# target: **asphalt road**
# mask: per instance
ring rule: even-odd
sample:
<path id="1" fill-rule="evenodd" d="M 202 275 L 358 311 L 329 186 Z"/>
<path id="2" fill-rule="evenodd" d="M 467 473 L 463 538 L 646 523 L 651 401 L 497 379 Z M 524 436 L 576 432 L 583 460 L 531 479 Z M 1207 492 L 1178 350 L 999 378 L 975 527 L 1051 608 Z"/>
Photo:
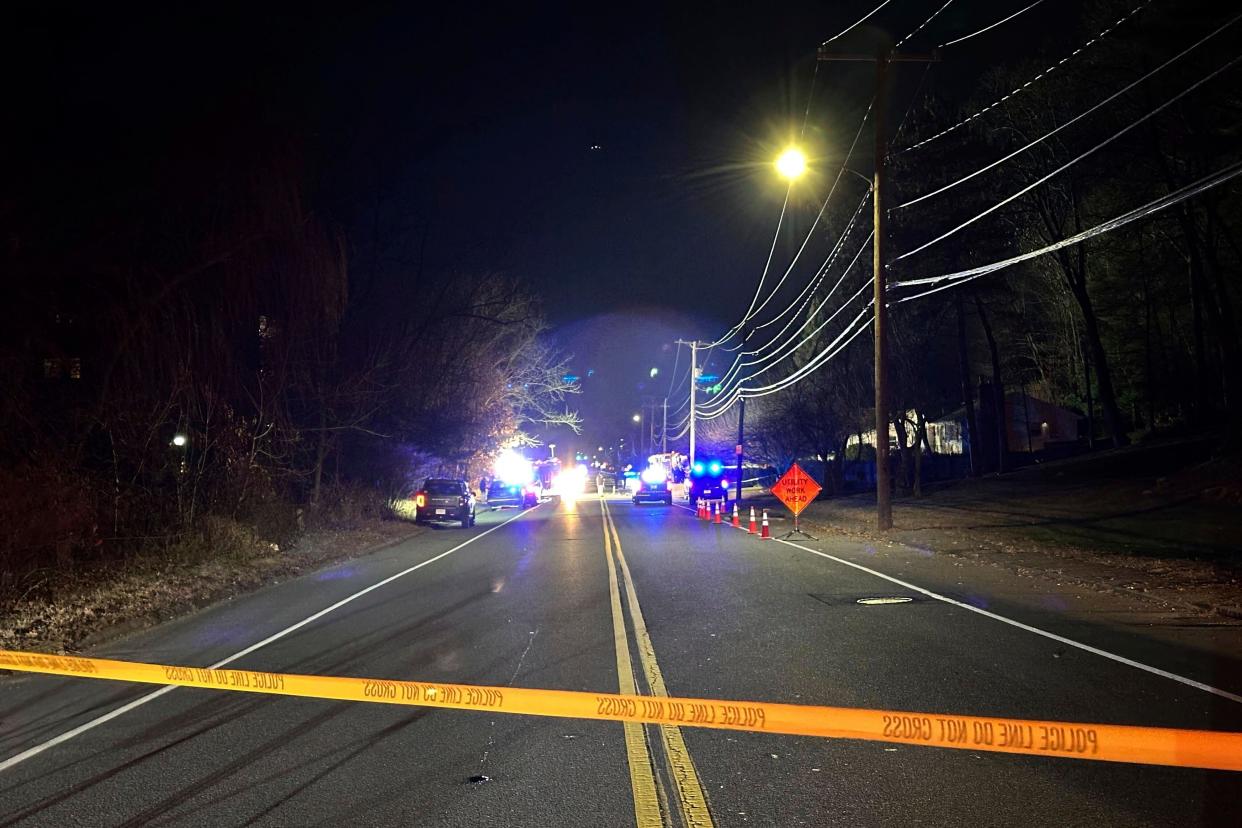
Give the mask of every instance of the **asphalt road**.
<path id="1" fill-rule="evenodd" d="M 228 666 L 256 670 L 610 692 L 632 686 L 644 693 L 1108 723 L 1242 730 L 1242 703 L 885 581 L 876 572 L 914 580 L 864 544 L 838 540 L 791 545 L 759 541 L 727 526 L 704 525 L 685 509 L 608 501 L 614 535 L 600 500 L 589 499 L 483 514 L 477 527 L 430 532 L 385 551 L 275 586 L 99 648 L 90 655 L 169 664 L 209 665 L 247 650 Z M 152 697 L 151 686 L 24 674 L 0 679 L 0 825 L 775 825 L 1238 825 L 1242 818 L 1242 774 L 1010 755 L 864 742 L 262 696 L 177 687 Z M 1238 660 L 1150 638 L 1136 631 L 963 581 L 916 584 L 1031 627 L 1231 693 L 1242 693 Z M 909 603 L 871 606 L 856 601 L 875 596 L 912 596 Z M 813 553 L 814 549 L 866 566 L 871 573 Z"/>

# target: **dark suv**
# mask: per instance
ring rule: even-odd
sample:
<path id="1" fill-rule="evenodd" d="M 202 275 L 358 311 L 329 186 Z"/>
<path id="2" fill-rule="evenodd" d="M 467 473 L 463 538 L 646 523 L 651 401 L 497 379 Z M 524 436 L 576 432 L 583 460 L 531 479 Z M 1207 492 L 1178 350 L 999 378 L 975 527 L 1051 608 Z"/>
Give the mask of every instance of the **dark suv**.
<path id="1" fill-rule="evenodd" d="M 476 498 L 465 480 L 442 478 L 428 478 L 415 496 L 416 512 L 415 520 L 419 523 L 454 520 L 460 522 L 463 528 L 475 525 L 476 515 Z"/>

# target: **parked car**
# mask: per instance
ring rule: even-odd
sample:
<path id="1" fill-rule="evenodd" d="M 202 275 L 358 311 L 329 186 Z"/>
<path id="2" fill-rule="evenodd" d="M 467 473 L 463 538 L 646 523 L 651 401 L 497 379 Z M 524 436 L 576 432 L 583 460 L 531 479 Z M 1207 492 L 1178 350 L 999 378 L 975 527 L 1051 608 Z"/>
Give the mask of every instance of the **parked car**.
<path id="1" fill-rule="evenodd" d="M 492 508 L 496 508 L 504 506 L 515 506 L 521 508 L 533 507 L 539 503 L 539 490 L 534 482 L 525 485 L 497 480 L 494 480 L 490 485 L 487 492 L 487 505 Z"/>
<path id="2" fill-rule="evenodd" d="M 455 520 L 460 522 L 463 528 L 475 525 L 476 515 L 476 498 L 465 480 L 446 478 L 428 478 L 415 496 L 416 513 L 415 520 L 419 523 Z"/>

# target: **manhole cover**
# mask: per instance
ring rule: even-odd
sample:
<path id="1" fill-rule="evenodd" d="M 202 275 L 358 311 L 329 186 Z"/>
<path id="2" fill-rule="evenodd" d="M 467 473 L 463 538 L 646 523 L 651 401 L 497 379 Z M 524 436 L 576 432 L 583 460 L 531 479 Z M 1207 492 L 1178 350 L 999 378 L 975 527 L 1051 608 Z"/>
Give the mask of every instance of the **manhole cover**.
<path id="1" fill-rule="evenodd" d="M 868 605 L 877 605 L 900 604 L 912 602 L 913 598 L 909 597 L 895 596 L 888 596 L 886 597 L 870 597 L 857 599 L 857 604 Z"/>

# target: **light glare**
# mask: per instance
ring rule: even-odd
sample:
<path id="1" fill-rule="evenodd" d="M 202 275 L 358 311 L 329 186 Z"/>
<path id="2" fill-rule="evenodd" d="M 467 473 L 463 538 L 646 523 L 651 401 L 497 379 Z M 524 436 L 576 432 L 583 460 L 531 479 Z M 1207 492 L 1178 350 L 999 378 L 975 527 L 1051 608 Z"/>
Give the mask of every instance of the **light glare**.
<path id="1" fill-rule="evenodd" d="M 790 147 L 779 156 L 775 163 L 778 172 L 787 179 L 796 179 L 806 171 L 806 160 L 804 155 L 797 147 Z"/>

